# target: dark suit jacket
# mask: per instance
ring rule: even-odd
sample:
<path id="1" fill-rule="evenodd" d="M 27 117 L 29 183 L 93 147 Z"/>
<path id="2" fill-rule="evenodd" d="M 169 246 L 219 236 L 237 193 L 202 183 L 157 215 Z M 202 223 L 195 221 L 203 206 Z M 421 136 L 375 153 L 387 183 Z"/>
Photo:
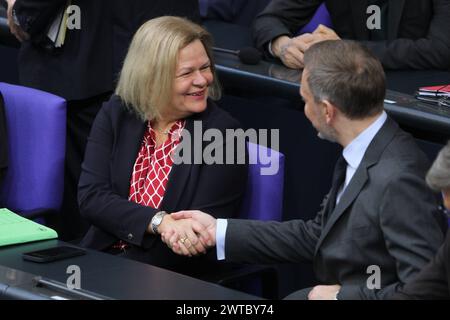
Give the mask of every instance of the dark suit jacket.
<path id="1" fill-rule="evenodd" d="M 249 26 L 251 25 L 256 15 L 263 10 L 270 0 L 204 0 L 200 0 L 200 5 L 205 12 L 204 13 L 204 18 L 218 20 L 240 25 Z"/>
<path id="2" fill-rule="evenodd" d="M 0 186 L 6 174 L 6 172 L 8 165 L 8 144 L 6 126 L 6 117 L 4 107 L 4 102 L 2 96 L 0 92 Z"/>
<path id="3" fill-rule="evenodd" d="M 134 164 L 141 145 L 146 123 L 141 120 L 132 112 L 128 110 L 117 96 L 113 96 L 102 108 L 97 116 L 90 135 L 80 178 L 78 195 L 81 214 L 93 224 L 81 244 L 101 251 L 120 239 L 124 240 L 146 252 L 153 253 L 158 252 L 159 258 L 151 263 L 164 267 L 168 267 L 185 262 L 191 265 L 190 260 L 175 255 L 162 242 L 159 237 L 147 234 L 146 230 L 154 214 L 162 209 L 169 213 L 187 209 L 197 209 L 206 211 L 217 217 L 232 217 L 236 214 L 246 187 L 247 175 L 247 165 L 238 164 L 226 165 L 186 164 L 174 165 L 171 172 L 163 201 L 159 210 L 147 207 L 128 201 L 130 182 Z M 204 131 L 210 128 L 218 128 L 223 134 L 227 128 L 232 129 L 240 127 L 237 121 L 210 101 L 207 110 L 202 113 L 194 115 L 187 119 L 185 129 L 192 134 L 191 142 L 187 139 L 180 144 L 186 146 L 199 138 L 198 133 L 194 128 L 194 121 L 201 121 Z M 225 140 L 224 146 L 231 140 Z"/>
<path id="4" fill-rule="evenodd" d="M 395 295 L 394 299 L 421 299 L 419 300 L 431 299 L 435 300 L 440 299 L 450 299 L 450 232 L 447 232 L 447 237 L 445 242 L 439 250 L 437 254 L 429 264 L 425 266 L 417 276 L 409 282 Z"/>
<path id="5" fill-rule="evenodd" d="M 450 0 L 389 0 L 388 33 L 388 40 L 376 42 L 369 41 L 369 31 L 366 25 L 368 16 L 366 12 L 368 5 L 366 0 L 327 0 L 326 5 L 330 14 L 336 33 L 342 38 L 363 41 L 380 58 L 384 66 L 389 69 L 450 69 L 450 36 L 448 32 L 450 28 Z M 254 26 L 254 37 L 256 45 L 260 48 L 266 50 L 268 42 L 281 35 L 294 35 L 298 30 L 309 22 L 322 0 L 273 0 L 265 10 L 256 18 Z"/>
<path id="6" fill-rule="evenodd" d="M 188 17 L 195 21 L 200 22 L 197 0 L 148 0 L 74 0 L 71 4 L 80 6 L 81 12 L 81 30 L 68 30 L 65 44 L 61 50 L 51 51 L 43 49 L 42 42 L 49 26 L 67 0 L 17 0 L 14 7 L 21 25 L 31 36 L 31 41 L 24 42 L 19 54 L 19 72 L 21 84 L 53 93 L 69 100 L 79 100 L 112 91 L 125 54 L 132 37 L 142 23 L 152 18 L 168 14 Z"/>
<path id="7" fill-rule="evenodd" d="M 424 266 L 435 254 L 443 239 L 443 218 L 437 214 L 435 196 L 427 187 L 424 180 L 425 173 L 429 165 L 425 155 L 419 150 L 413 138 L 401 130 L 395 122 L 389 118 L 369 145 L 360 165 L 335 208 L 331 209 L 330 197 L 325 197 L 322 209 L 312 221 L 297 220 L 267 223 L 255 221 L 229 220 L 225 243 L 226 261 L 260 263 L 312 261 L 317 280 L 322 284 L 338 284 L 342 286 L 338 299 L 375 299 L 388 297 L 394 293 L 399 284 L 406 282 Z M 370 265 L 378 265 L 381 270 L 381 290 L 369 290 L 366 286 L 366 282 L 371 274 L 365 272 Z"/>

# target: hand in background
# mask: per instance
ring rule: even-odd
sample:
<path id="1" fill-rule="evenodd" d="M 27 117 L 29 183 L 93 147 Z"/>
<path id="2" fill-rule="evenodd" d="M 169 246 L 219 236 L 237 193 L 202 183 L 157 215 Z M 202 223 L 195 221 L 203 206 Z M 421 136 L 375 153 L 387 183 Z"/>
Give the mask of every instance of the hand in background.
<path id="1" fill-rule="evenodd" d="M 293 69 L 304 69 L 304 53 L 314 44 L 327 40 L 340 40 L 340 38 L 333 29 L 332 29 L 320 24 L 313 33 L 306 33 L 290 39 L 288 36 L 281 36 L 275 39 L 272 43 L 272 51 L 275 56 L 281 59 L 284 65 Z"/>
<path id="2" fill-rule="evenodd" d="M 341 39 L 336 33 L 333 29 L 327 27 L 321 24 L 320 24 L 313 33 L 313 35 L 315 38 L 314 43 L 315 43 L 327 40 L 341 40 Z"/>
<path id="3" fill-rule="evenodd" d="M 8 27 L 10 28 L 10 32 L 21 42 L 22 42 L 29 39 L 29 36 L 19 25 L 18 26 L 14 20 L 13 13 L 13 8 L 16 1 L 17 0 L 7 0 L 8 7 L 7 8 L 7 13 Z"/>
<path id="4" fill-rule="evenodd" d="M 273 41 L 272 46 L 272 50 L 275 56 L 281 59 L 284 65 L 290 68 L 295 69 L 304 69 L 304 64 L 303 60 L 304 56 L 304 52 L 309 48 L 311 42 L 315 41 L 315 37 L 310 33 L 306 33 L 302 35 L 294 38 L 290 38 L 286 36 L 279 37 Z"/>
<path id="5" fill-rule="evenodd" d="M 186 219 L 175 220 L 171 215 L 166 215 L 158 228 L 162 241 L 172 249 L 175 253 L 190 257 L 206 253 L 206 247 L 200 239 L 200 238 L 208 238 L 208 234 L 205 227 L 200 223 L 194 220 Z M 174 244 L 176 244 L 175 249 L 177 250 L 174 250 Z"/>
<path id="6" fill-rule="evenodd" d="M 203 227 L 200 229 L 204 232 L 198 234 L 200 241 L 204 247 L 209 248 L 215 246 L 216 242 L 216 219 L 210 215 L 203 212 L 196 210 L 191 211 L 182 211 L 170 214 L 174 220 L 181 221 L 185 220 L 194 222 L 199 224 Z M 176 237 L 165 235 L 166 241 L 165 241 L 172 249 L 175 253 L 180 254 L 184 254 L 183 249 L 182 243 L 178 242 Z"/>

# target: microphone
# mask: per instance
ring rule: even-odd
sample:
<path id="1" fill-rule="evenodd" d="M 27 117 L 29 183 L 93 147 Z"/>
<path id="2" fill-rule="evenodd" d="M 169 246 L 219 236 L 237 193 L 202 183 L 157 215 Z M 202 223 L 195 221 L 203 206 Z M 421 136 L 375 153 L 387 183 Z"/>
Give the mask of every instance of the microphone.
<path id="1" fill-rule="evenodd" d="M 260 51 L 253 47 L 245 47 L 237 51 L 226 49 L 221 48 L 213 47 L 213 50 L 217 52 L 227 53 L 228 54 L 232 54 L 238 57 L 242 63 L 251 65 L 255 65 L 259 63 L 262 59 L 262 55 Z"/>

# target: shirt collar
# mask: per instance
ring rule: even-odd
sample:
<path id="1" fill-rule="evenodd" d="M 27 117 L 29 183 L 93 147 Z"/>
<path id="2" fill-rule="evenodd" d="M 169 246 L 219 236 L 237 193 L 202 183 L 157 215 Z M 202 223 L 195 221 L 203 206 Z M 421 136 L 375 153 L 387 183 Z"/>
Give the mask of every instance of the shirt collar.
<path id="1" fill-rule="evenodd" d="M 387 119 L 387 115 L 385 111 L 383 111 L 376 121 L 375 121 L 367 128 L 362 132 L 348 145 L 344 148 L 343 152 L 343 156 L 349 166 L 356 170 L 361 162 L 368 147 L 371 142 L 375 136 L 381 128 Z"/>

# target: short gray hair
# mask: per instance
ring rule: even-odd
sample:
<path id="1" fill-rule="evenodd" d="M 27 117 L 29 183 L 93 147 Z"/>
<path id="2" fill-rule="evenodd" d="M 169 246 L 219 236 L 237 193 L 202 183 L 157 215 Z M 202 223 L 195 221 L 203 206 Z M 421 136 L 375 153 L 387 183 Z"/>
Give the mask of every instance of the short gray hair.
<path id="1" fill-rule="evenodd" d="M 316 103 L 327 100 L 334 104 L 340 111 L 350 119 L 362 119 L 373 116 L 383 111 L 386 87 L 384 70 L 379 60 L 370 50 L 359 43 L 348 40 L 328 40 L 313 45 L 310 49 L 305 52 L 304 59 L 305 68 L 308 72 L 308 83 Z"/>
<path id="2" fill-rule="evenodd" d="M 438 155 L 427 174 L 426 179 L 428 185 L 433 189 L 437 191 L 441 191 L 446 189 L 450 189 L 450 140 L 445 147 L 440 151 Z"/>

